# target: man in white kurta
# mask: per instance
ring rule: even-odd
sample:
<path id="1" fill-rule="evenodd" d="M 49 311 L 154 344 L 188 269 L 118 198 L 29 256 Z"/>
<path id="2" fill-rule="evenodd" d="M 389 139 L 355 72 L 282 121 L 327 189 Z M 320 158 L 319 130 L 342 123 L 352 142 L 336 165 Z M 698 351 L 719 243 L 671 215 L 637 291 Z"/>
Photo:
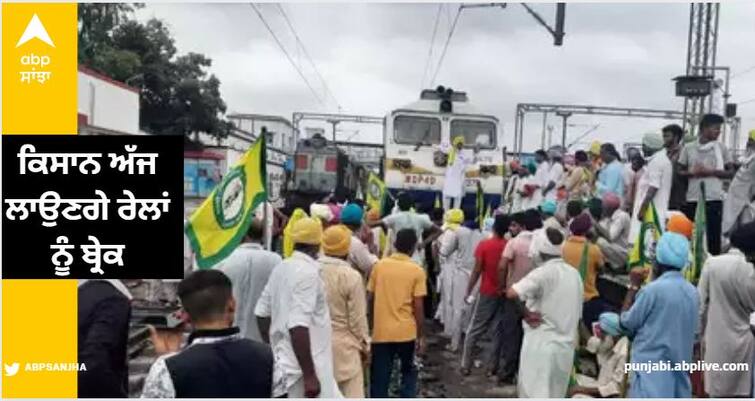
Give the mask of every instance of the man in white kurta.
<path id="1" fill-rule="evenodd" d="M 751 363 L 755 354 L 755 339 L 749 329 L 749 317 L 755 310 L 755 267 L 751 262 L 755 256 L 755 246 L 752 239 L 755 235 L 755 223 L 750 223 L 736 230 L 732 235 L 732 248 L 728 253 L 708 258 L 705 263 L 698 286 L 700 298 L 700 323 L 698 327 L 703 330 L 703 360 L 707 363 Z M 712 397 L 746 397 L 751 395 L 752 383 L 752 375 L 747 371 L 709 371 L 704 372 L 705 391 Z"/>
<path id="2" fill-rule="evenodd" d="M 443 257 L 450 257 L 453 262 L 453 273 L 449 292 L 450 298 L 446 306 L 451 308 L 446 314 L 451 320 L 445 323 L 445 327 L 450 327 L 451 340 L 449 350 L 456 352 L 461 345 L 462 330 L 468 326 L 470 305 L 465 302 L 467 285 L 475 264 L 474 251 L 482 236 L 480 231 L 461 226 L 442 244 L 439 253 Z"/>
<path id="3" fill-rule="evenodd" d="M 287 394 L 289 398 L 304 398 L 308 380 L 317 379 L 320 389 L 319 398 L 342 398 L 334 375 L 332 343 L 332 330 L 326 291 L 324 283 L 320 276 L 321 265 L 313 257 L 319 248 L 322 235 L 322 229 L 319 222 L 311 218 L 303 218 L 295 223 L 293 233 L 295 246 L 305 245 L 307 251 L 295 249 L 292 255 L 274 268 L 258 302 L 255 311 L 255 315 L 269 324 L 269 342 L 274 356 L 273 385 L 273 397 L 280 397 Z M 300 348 L 295 348 L 292 330 L 303 327 L 308 329 L 309 350 L 316 377 L 312 378 L 305 377 L 306 370 L 301 366 L 297 354 Z"/>
<path id="4" fill-rule="evenodd" d="M 468 167 L 474 163 L 474 156 L 464 153 L 464 136 L 458 136 L 453 139 L 452 146 L 448 148 L 448 162 L 445 173 L 443 189 L 443 206 L 446 211 L 452 208 L 461 208 L 461 203 L 464 193 L 464 186 L 466 171 Z"/>
<path id="5" fill-rule="evenodd" d="M 672 164 L 663 145 L 662 134 L 650 133 L 643 136 L 643 151 L 646 156 L 651 155 L 645 168 L 645 173 L 641 175 L 637 187 L 633 204 L 632 223 L 629 235 L 629 241 L 634 242 L 640 232 L 642 214 L 651 203 L 655 206 L 661 226 L 665 226 L 665 221 L 669 203 L 673 174 Z"/>
<path id="6" fill-rule="evenodd" d="M 518 398 L 558 398 L 566 396 L 570 373 L 572 368 L 579 321 L 581 317 L 583 294 L 583 284 L 578 272 L 561 258 L 561 246 L 563 242 L 563 235 L 555 229 L 547 229 L 546 234 L 533 237 L 533 244 L 544 263 L 531 271 L 507 291 L 506 296 L 510 299 L 519 299 L 525 303 L 524 320 L 524 334 L 521 352 L 518 382 Z"/>

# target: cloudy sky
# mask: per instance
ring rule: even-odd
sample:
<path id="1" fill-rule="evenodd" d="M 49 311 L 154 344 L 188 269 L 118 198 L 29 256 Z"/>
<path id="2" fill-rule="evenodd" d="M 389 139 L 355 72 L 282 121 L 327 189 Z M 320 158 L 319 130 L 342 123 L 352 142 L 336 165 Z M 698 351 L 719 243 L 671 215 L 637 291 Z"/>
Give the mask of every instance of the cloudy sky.
<path id="1" fill-rule="evenodd" d="M 468 92 L 471 102 L 502 120 L 505 144 L 512 145 L 513 119 L 517 103 L 581 104 L 682 110 L 683 102 L 674 96 L 673 77 L 684 73 L 687 43 L 689 4 L 635 4 L 573 3 L 567 5 L 564 46 L 554 48 L 551 36 L 516 2 L 505 8 L 463 9 L 436 79 L 430 83 L 459 4 L 281 4 L 282 10 L 275 4 L 259 4 L 257 8 L 314 89 L 315 96 L 285 56 L 251 5 L 245 4 L 149 4 L 137 13 L 138 19 L 158 18 L 164 20 L 173 32 L 179 52 L 202 52 L 213 59 L 212 73 L 218 75 L 228 111 L 279 115 L 290 119 L 293 111 L 338 112 L 338 104 L 344 113 L 383 116 L 391 110 L 418 99 L 420 88 L 441 84 Z M 731 82 L 732 102 L 742 102 L 755 98 L 755 58 L 755 1 L 731 1 L 721 6 L 717 65 L 730 66 L 735 75 Z M 594 116 L 572 116 L 568 143 L 598 125 L 583 141 L 595 139 L 617 142 L 638 141 L 642 134 L 662 126 L 666 121 Z M 535 149 L 540 143 L 542 116 L 531 115 L 526 121 L 525 150 Z M 339 136 L 374 142 L 382 140 L 378 130 L 345 125 Z M 755 100 L 739 107 L 745 129 L 755 128 Z M 551 24 L 556 10 L 553 4 L 532 4 Z M 554 126 L 554 142 L 560 141 L 560 118 L 552 117 L 547 123 Z M 427 63 L 436 15 L 440 15 L 432 55 Z M 333 96 L 327 91 L 305 54 L 311 57 Z M 302 50 L 283 15 L 285 14 L 304 45 Z"/>

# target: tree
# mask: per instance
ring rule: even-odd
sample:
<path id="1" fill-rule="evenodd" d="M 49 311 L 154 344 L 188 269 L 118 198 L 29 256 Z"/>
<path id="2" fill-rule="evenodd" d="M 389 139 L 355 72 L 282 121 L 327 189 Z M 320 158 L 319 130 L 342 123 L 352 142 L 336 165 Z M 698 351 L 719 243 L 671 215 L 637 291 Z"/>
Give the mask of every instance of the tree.
<path id="1" fill-rule="evenodd" d="M 174 40 L 165 24 L 156 18 L 143 23 L 130 19 L 134 7 L 124 4 L 104 4 L 90 3 L 79 5 L 80 31 L 80 44 L 86 48 L 79 56 L 81 62 L 117 80 L 126 81 L 140 88 L 140 125 L 143 130 L 156 134 L 179 134 L 187 136 L 201 132 L 217 137 L 226 137 L 233 126 L 222 117 L 227 108 L 220 94 L 220 81 L 215 75 L 206 73 L 212 61 L 204 55 L 196 53 L 178 55 Z"/>

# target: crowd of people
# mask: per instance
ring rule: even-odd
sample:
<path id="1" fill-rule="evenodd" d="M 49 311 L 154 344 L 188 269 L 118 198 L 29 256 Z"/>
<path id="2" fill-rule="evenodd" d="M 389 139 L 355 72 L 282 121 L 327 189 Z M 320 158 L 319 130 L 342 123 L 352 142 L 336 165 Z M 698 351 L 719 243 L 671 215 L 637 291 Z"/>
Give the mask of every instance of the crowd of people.
<path id="1" fill-rule="evenodd" d="M 697 396 L 753 397 L 755 350 L 755 129 L 749 133 L 748 154 L 738 163 L 718 140 L 723 117 L 708 114 L 700 120 L 699 137 L 685 144 L 683 128 L 672 124 L 642 138 L 642 153 L 630 152 L 625 163 L 612 143 L 596 144 L 567 156 L 561 148 L 537 151 L 535 166 L 511 161 L 511 175 L 500 206 L 482 221 L 476 212 L 462 209 L 458 191 L 444 192 L 445 209 L 437 207 L 428 214 L 419 212 L 410 192 L 398 193 L 393 210 L 385 215 L 357 200 L 311 205 L 310 211 L 295 210 L 283 231 L 281 254 L 266 250 L 263 220 L 254 219 L 244 240 L 232 254 L 211 269 L 192 271 L 177 287 L 188 337 L 174 331 L 152 329 L 152 340 L 160 356 L 147 374 L 142 397 L 175 397 L 270 397 L 385 398 L 393 393 L 405 399 L 418 396 L 418 363 L 425 356 L 427 325 L 438 325 L 448 351 L 458 357 L 461 375 L 477 374 L 475 367 L 484 365 L 484 374 L 500 384 L 516 385 L 518 397 L 599 397 L 664 398 Z M 124 359 L 110 359 L 109 379 L 80 373 L 80 382 L 96 396 L 119 396 Z M 696 211 L 704 207 L 707 257 L 698 279 L 684 274 L 692 263 Z M 631 267 L 628 261 L 634 242 L 647 231 L 642 223 L 651 209 L 661 228 L 646 251 L 650 263 Z M 86 331 L 104 329 L 86 322 L 97 321 L 97 308 L 87 308 L 80 320 L 80 358 L 102 359 Z M 601 294 L 597 278 L 604 273 L 629 275 L 625 299 L 619 304 Z M 673 365 L 698 361 L 722 364 L 738 363 L 747 369 L 705 372 L 700 380 Z M 80 288 L 121 307 L 123 291 L 116 280 L 109 294 L 107 284 L 84 283 Z M 670 363 L 671 369 L 625 370 L 626 364 Z M 448 163 L 468 164 L 469 158 L 455 142 Z M 582 360 L 594 360 L 599 369 L 589 376 L 580 367 Z M 480 359 L 481 339 L 490 347 Z"/>

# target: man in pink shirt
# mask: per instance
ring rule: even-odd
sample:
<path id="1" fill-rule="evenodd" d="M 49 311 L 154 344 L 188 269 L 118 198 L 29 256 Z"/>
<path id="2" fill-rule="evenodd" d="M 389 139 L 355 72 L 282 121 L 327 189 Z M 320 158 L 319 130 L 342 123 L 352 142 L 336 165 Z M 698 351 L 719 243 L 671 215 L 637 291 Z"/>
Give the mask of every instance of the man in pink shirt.
<path id="1" fill-rule="evenodd" d="M 504 294 L 507 289 L 520 280 L 531 270 L 532 264 L 529 254 L 529 250 L 533 235 L 533 231 L 541 226 L 540 216 L 536 213 L 521 212 L 512 215 L 512 221 L 509 227 L 509 231 L 513 237 L 504 249 L 499 268 L 499 293 Z M 502 352 L 503 366 L 498 372 L 499 381 L 503 383 L 513 383 L 513 379 L 519 367 L 519 356 L 522 342 L 523 332 L 521 321 L 522 317 L 519 309 L 515 302 L 504 298 L 503 323 L 502 321 L 504 343 Z"/>

